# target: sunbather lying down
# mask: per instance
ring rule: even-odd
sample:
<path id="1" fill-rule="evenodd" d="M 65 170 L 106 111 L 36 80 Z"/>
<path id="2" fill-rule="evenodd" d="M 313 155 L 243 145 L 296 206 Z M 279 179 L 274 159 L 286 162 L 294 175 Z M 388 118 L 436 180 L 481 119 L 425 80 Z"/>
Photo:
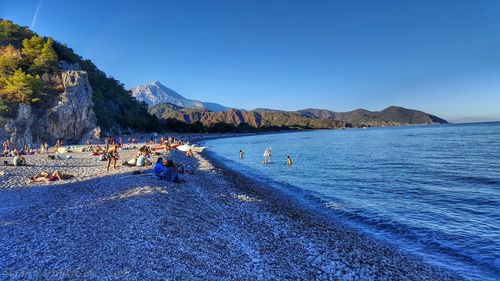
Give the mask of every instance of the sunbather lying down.
<path id="1" fill-rule="evenodd" d="M 48 172 L 44 171 L 40 173 L 33 177 L 31 177 L 31 181 L 34 182 L 46 182 L 62 180 L 69 179 L 74 177 L 73 175 L 65 174 L 63 174 L 57 170 L 51 174 Z"/>

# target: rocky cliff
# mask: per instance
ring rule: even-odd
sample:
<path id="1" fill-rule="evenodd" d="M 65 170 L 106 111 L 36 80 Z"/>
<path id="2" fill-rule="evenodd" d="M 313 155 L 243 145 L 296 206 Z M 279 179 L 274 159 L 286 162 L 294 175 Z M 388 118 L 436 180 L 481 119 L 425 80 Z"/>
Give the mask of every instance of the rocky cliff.
<path id="1" fill-rule="evenodd" d="M 53 143 L 58 139 L 63 139 L 70 143 L 75 143 L 97 137 L 100 130 L 96 125 L 96 118 L 93 110 L 92 91 L 86 72 L 79 70 L 79 66 L 68 67 L 66 64 L 61 72 L 62 83 L 65 90 L 52 101 L 51 106 L 37 108 L 27 103 L 20 104 L 15 118 L 10 118 L 3 120 L 0 130 L 0 136 L 4 140 L 10 137 L 10 141 L 17 146 L 28 144 L 40 143 L 46 141 Z"/>

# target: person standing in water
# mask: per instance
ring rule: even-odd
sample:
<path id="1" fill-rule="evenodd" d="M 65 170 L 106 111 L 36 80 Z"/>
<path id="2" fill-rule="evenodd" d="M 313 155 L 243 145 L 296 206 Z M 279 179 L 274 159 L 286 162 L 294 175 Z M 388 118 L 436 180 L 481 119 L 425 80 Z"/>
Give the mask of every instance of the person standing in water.
<path id="1" fill-rule="evenodd" d="M 240 149 L 239 154 L 240 159 L 243 159 L 244 157 L 244 153 L 242 149 L 241 151 Z"/>
<path id="2" fill-rule="evenodd" d="M 288 155 L 287 158 L 287 165 L 290 166 L 293 164 L 291 157 Z"/>
<path id="3" fill-rule="evenodd" d="M 267 148 L 264 152 L 263 157 L 264 155 L 264 160 L 262 162 L 263 164 L 267 164 L 271 163 L 271 160 L 272 152 L 271 148 Z"/>

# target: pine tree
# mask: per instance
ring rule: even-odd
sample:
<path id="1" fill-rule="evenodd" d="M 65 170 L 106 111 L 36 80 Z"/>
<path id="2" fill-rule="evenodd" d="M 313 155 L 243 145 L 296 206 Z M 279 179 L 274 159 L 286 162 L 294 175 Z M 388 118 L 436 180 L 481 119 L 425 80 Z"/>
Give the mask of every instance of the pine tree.
<path id="1" fill-rule="evenodd" d="M 24 102 L 30 102 L 32 98 L 39 94 L 42 88 L 42 82 L 39 76 L 33 76 L 33 75 L 24 73 L 21 69 L 17 69 L 13 75 L 5 78 L 0 78 L 0 98 L 6 101 L 13 102 L 23 103 Z"/>
<path id="2" fill-rule="evenodd" d="M 44 40 L 42 37 L 38 36 L 34 35 L 36 36 L 33 36 L 29 39 L 24 39 L 22 42 L 23 47 L 22 48 L 22 53 L 24 57 L 28 60 L 28 64 L 30 65 L 34 63 L 35 59 L 42 53 L 42 50 L 44 46 Z"/>
<path id="3" fill-rule="evenodd" d="M 42 72 L 45 71 L 50 71 L 54 70 L 57 66 L 58 61 L 58 57 L 56 53 L 53 48 L 53 44 L 54 42 L 52 38 L 48 38 L 47 42 L 44 43 L 41 52 L 38 57 L 34 60 L 34 64 L 37 69 Z"/>
<path id="4" fill-rule="evenodd" d="M 9 45 L 5 47 L 0 47 L 0 77 L 5 77 L 13 74 L 16 69 L 20 67 L 19 66 L 21 59 L 21 55 L 19 51 L 11 45 Z"/>

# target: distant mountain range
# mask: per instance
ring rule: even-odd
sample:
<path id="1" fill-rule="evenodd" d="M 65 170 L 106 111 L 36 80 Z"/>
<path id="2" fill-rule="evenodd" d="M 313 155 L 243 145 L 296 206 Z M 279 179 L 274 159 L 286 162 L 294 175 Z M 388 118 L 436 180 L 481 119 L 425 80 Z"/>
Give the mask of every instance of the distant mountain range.
<path id="1" fill-rule="evenodd" d="M 164 103 L 168 103 L 187 108 L 196 109 L 204 109 L 215 112 L 219 112 L 228 110 L 229 108 L 216 103 L 206 102 L 195 100 L 188 99 L 179 94 L 173 90 L 165 86 L 158 81 L 154 81 L 149 84 L 140 85 L 131 89 L 133 98 L 134 97 L 139 101 L 146 102 L 149 108 L 150 108 L 157 104 Z"/>
<path id="2" fill-rule="evenodd" d="M 373 127 L 447 123 L 444 119 L 419 111 L 392 106 L 380 111 L 374 112 L 362 109 L 344 113 L 315 109 L 307 109 L 296 111 L 284 111 L 265 109 L 259 109 L 248 111 L 233 109 L 223 112 L 212 112 L 205 109 L 191 109 L 177 106 L 172 104 L 165 103 L 155 105 L 150 109 L 150 113 L 163 120 L 176 120 L 192 124 L 198 122 L 208 128 L 224 124 L 235 127 L 242 127 L 258 129 L 273 128 L 316 129 L 336 128 L 359 127 Z"/>
<path id="3" fill-rule="evenodd" d="M 315 109 L 311 108 L 297 111 L 306 117 L 337 120 L 347 122 L 354 124 L 361 124 L 379 121 L 394 122 L 404 124 L 440 124 L 447 123 L 447 121 L 438 117 L 421 111 L 394 106 L 391 106 L 381 111 L 370 111 L 363 109 L 359 109 L 347 112 L 335 112 L 327 110 Z"/>
<path id="4" fill-rule="evenodd" d="M 395 106 L 391 106 L 381 111 L 370 111 L 363 109 L 359 109 L 347 112 L 336 112 L 328 110 L 311 108 L 295 111 L 287 111 L 265 108 L 257 108 L 252 110 L 234 109 L 219 104 L 187 99 L 155 80 L 150 84 L 138 86 L 132 89 L 132 94 L 135 98 L 148 104 L 150 113 L 163 120 L 175 120 L 190 124 L 199 123 L 207 128 L 223 125 L 258 129 L 273 128 L 300 128 L 309 129 L 359 127 L 373 127 L 447 123 L 447 121 L 436 116 L 424 112 Z"/>

